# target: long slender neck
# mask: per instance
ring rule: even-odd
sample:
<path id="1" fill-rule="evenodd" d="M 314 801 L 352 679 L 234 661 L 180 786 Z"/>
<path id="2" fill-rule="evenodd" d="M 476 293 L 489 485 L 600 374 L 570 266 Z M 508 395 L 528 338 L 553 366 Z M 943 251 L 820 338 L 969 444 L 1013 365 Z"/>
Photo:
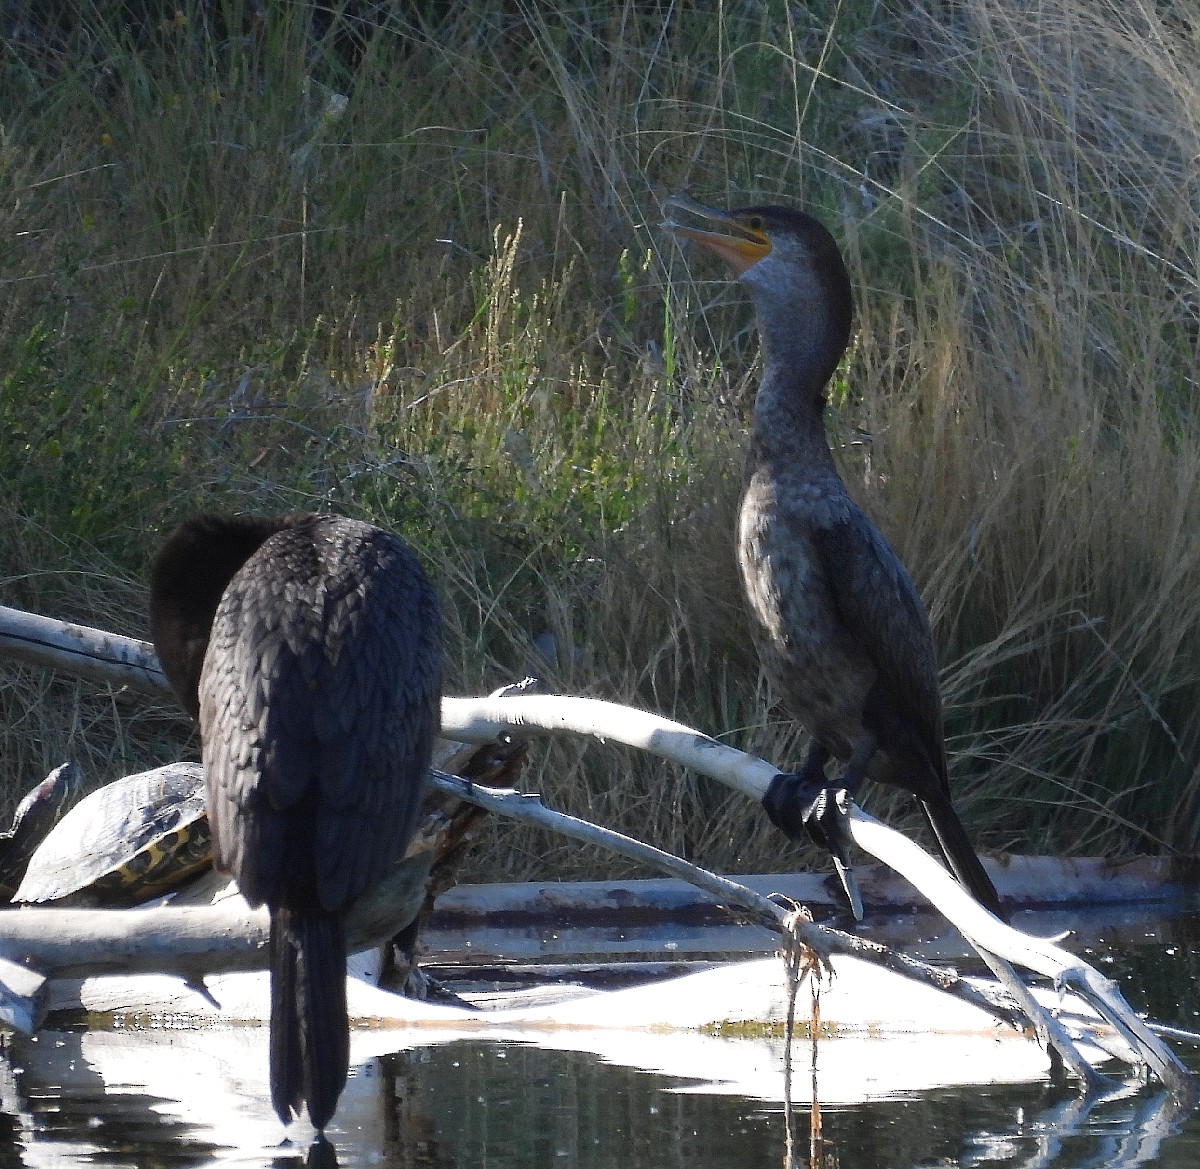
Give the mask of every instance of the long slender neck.
<path id="1" fill-rule="evenodd" d="M 781 456 L 812 465 L 833 464 L 824 429 L 825 391 L 846 344 L 829 328 L 827 310 L 819 303 L 780 306 L 768 297 L 758 296 L 756 302 L 763 355 L 764 371 L 755 402 L 753 435 L 758 453 L 764 457 Z"/>

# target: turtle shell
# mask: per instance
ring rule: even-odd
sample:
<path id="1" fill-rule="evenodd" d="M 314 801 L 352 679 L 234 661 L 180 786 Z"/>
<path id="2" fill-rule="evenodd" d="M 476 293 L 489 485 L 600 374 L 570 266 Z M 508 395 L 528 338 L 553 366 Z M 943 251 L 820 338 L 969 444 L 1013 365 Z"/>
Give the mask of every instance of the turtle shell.
<path id="1" fill-rule="evenodd" d="M 117 780 L 90 794 L 62 818 L 34 853 L 13 901 L 105 905 L 129 905 L 164 894 L 211 864 L 211 840 L 204 796 L 203 771 L 199 764 L 177 763 Z"/>

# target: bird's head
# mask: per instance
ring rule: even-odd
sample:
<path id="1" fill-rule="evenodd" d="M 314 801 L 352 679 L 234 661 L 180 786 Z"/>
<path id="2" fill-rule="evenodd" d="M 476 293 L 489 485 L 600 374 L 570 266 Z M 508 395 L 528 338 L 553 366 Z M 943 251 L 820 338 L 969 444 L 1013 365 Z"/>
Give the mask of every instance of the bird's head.
<path id="1" fill-rule="evenodd" d="M 754 296 L 765 349 L 780 355 L 806 349 L 810 360 L 819 360 L 824 378 L 829 377 L 849 342 L 853 310 L 849 276 L 836 243 L 827 229 L 816 218 L 786 206 L 755 206 L 724 211 L 673 196 L 663 204 L 664 227 L 677 237 L 692 240 L 719 256 Z"/>

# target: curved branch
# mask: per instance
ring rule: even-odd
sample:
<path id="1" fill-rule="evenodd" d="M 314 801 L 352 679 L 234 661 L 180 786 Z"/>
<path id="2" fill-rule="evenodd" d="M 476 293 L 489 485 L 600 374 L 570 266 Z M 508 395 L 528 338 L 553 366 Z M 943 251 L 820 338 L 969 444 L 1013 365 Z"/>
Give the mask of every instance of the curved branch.
<path id="1" fill-rule="evenodd" d="M 1114 984 L 1085 963 L 1054 944 L 1019 933 L 990 915 L 931 857 L 901 835 L 852 806 L 847 824 L 855 843 L 908 878 L 975 946 L 1077 989 L 1110 1022 L 1179 1100 L 1195 1099 L 1196 1087 L 1183 1065 L 1134 1014 Z M 577 697 L 521 695 L 478 699 L 443 698 L 443 734 L 467 742 L 484 742 L 515 733 L 567 733 L 621 742 L 689 767 L 760 801 L 777 770 L 771 764 L 726 746 L 692 728 L 654 714 L 611 703 Z M 162 691 L 167 689 L 149 644 L 81 626 L 75 626 L 0 606 L 0 651 L 33 663 L 65 669 L 90 677 Z M 1053 1028 L 1041 1023 L 1042 1030 L 1053 1038 Z"/>

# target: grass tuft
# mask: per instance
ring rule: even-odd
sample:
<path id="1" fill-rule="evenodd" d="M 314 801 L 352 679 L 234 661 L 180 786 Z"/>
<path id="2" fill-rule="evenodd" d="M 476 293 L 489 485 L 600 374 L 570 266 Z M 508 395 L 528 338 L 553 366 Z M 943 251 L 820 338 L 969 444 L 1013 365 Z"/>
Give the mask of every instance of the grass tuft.
<path id="1" fill-rule="evenodd" d="M 189 509 L 335 508 L 400 529 L 435 573 L 445 602 L 450 691 L 481 693 L 535 668 L 553 687 L 653 707 L 788 765 L 803 749 L 798 729 L 771 706 L 746 636 L 731 540 L 757 357 L 749 310 L 720 274 L 657 231 L 659 198 L 681 189 L 713 202 L 788 201 L 817 211 L 841 239 L 856 289 L 857 336 L 831 391 L 830 435 L 852 489 L 904 558 L 926 597 L 941 650 L 955 796 L 982 847 L 1109 853 L 1200 849 L 1200 427 L 1196 420 L 1199 98 L 1193 73 L 1200 3 L 982 0 L 720 6 L 713 12 L 630 2 L 390 7 L 378 27 L 318 22 L 306 5 L 242 6 L 229 0 L 135 29 L 85 5 L 76 25 L 52 35 L 35 5 L 15 5 L 0 69 L 0 595 L 9 603 L 145 635 L 145 560 L 164 531 Z M 796 861 L 755 808 L 695 777 L 615 751 L 557 742 L 539 748 L 527 777 L 549 800 L 719 868 L 771 868 Z M 181 719 L 128 698 L 0 663 L 0 711 L 7 804 L 69 754 L 97 781 L 196 750 Z M 615 873 L 611 860 L 504 826 L 470 862 L 476 878 Z M 875 790 L 871 808 L 915 826 L 903 795 Z"/>

